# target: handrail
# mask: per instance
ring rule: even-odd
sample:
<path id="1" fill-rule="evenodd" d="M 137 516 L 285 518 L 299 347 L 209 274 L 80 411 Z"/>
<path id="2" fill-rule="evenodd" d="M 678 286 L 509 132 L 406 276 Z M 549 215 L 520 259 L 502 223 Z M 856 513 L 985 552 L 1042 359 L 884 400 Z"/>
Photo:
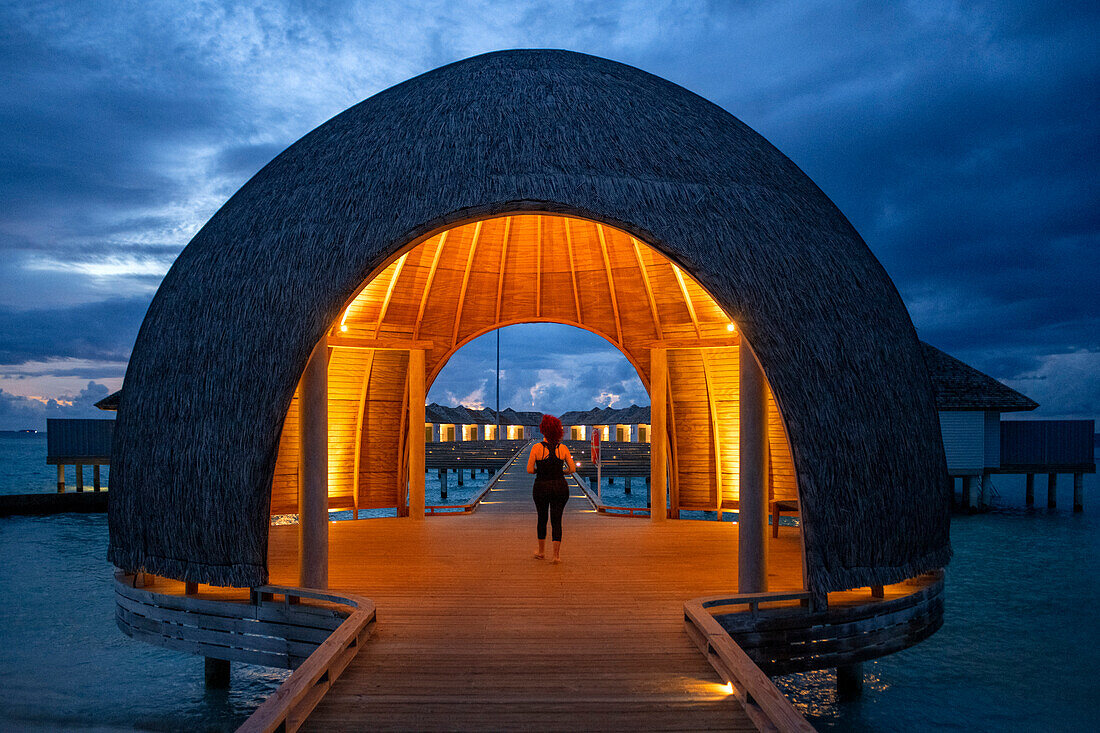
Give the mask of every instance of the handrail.
<path id="1" fill-rule="evenodd" d="M 523 451 L 531 445 L 534 441 L 528 441 L 515 452 L 512 456 L 487 482 L 484 488 L 467 503 L 458 505 L 427 505 L 425 509 L 428 515 L 445 514 L 468 514 L 476 510 L 479 504 Z M 460 510 L 462 511 L 444 512 L 439 510 Z"/>
<path id="2" fill-rule="evenodd" d="M 650 515 L 651 511 L 649 507 L 627 507 L 608 505 L 604 504 L 600 498 L 595 495 L 586 479 L 577 472 L 571 475 L 577 482 L 585 496 L 597 512 L 607 514 L 613 516 L 646 517 Z M 624 512 L 627 514 L 620 514 Z"/>
<path id="3" fill-rule="evenodd" d="M 263 586 L 252 589 L 253 597 L 282 594 L 286 603 L 291 604 L 291 598 L 309 598 L 356 608 L 340 625 L 253 713 L 238 729 L 239 733 L 283 731 L 290 733 L 297 731 L 359 650 L 360 646 L 370 635 L 376 619 L 376 611 L 373 602 L 363 597 L 351 594 L 333 594 L 312 589 L 280 586 Z"/>
<path id="4" fill-rule="evenodd" d="M 792 731 L 806 733 L 814 730 L 806 719 L 778 689 L 771 680 L 749 657 L 705 608 L 703 604 L 720 600 L 716 597 L 708 599 L 695 599 L 684 603 L 685 627 L 688 634 L 704 654 L 711 665 L 731 687 L 733 692 L 756 727 L 761 730 Z M 781 600 L 801 594 L 782 593 L 774 594 L 785 598 L 765 599 L 766 594 L 743 594 L 755 598 L 741 602 L 757 604 L 766 600 Z"/>

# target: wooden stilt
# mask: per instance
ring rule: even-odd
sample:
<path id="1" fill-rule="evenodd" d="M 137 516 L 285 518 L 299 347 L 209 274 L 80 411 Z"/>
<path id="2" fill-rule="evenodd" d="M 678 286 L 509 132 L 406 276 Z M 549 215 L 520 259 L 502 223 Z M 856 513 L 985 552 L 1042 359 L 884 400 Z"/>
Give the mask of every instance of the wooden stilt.
<path id="1" fill-rule="evenodd" d="M 440 488 L 440 493 L 441 499 L 446 499 L 448 495 L 448 482 L 447 471 L 444 467 L 437 470 Z"/>
<path id="2" fill-rule="evenodd" d="M 740 383 L 739 402 L 739 493 L 738 542 L 738 593 L 765 593 L 768 589 L 767 570 L 768 499 L 767 494 L 768 458 L 767 411 L 767 384 L 761 367 L 746 339 L 742 336 L 739 349 L 739 379 Z"/>
<path id="3" fill-rule="evenodd" d="M 974 485 L 975 481 L 975 476 L 967 475 L 962 478 L 963 488 L 963 501 L 966 508 L 971 511 L 977 510 L 977 502 L 976 493 Z"/>
<path id="4" fill-rule="evenodd" d="M 863 689 L 863 674 L 862 663 L 857 663 L 838 667 L 836 670 L 838 696 L 843 699 L 850 699 L 859 697 L 862 693 Z"/>
<path id="5" fill-rule="evenodd" d="M 57 465 L 57 493 L 64 493 L 65 489 L 65 469 L 64 465 Z"/>
<path id="6" fill-rule="evenodd" d="M 1034 507 L 1035 489 L 1035 475 L 1031 473 L 1026 474 L 1025 495 L 1025 503 L 1027 507 Z"/>
<path id="7" fill-rule="evenodd" d="M 1057 473 L 1049 473 L 1048 476 L 1047 499 L 1047 508 L 1056 508 L 1057 504 L 1056 495 Z"/>
<path id="8" fill-rule="evenodd" d="M 464 486 L 464 472 L 462 468 L 460 468 L 456 471 L 457 477 L 457 486 Z"/>
<path id="9" fill-rule="evenodd" d="M 84 491 L 83 470 L 83 465 L 78 463 L 77 463 L 75 467 L 76 475 L 76 488 L 78 492 L 82 493 Z"/>
<path id="10" fill-rule="evenodd" d="M 625 477 L 624 484 L 624 491 L 625 495 L 631 495 L 631 477 L 627 476 L 629 477 Z"/>
<path id="11" fill-rule="evenodd" d="M 205 680 L 206 687 L 210 689 L 227 689 L 230 685 L 230 669 L 231 665 L 228 660 L 216 659 L 207 657 L 204 664 Z"/>
<path id="12" fill-rule="evenodd" d="M 97 464 L 93 466 L 93 489 L 97 492 L 101 491 L 101 478 L 100 465 Z"/>
<path id="13" fill-rule="evenodd" d="M 1073 512 L 1083 512 L 1083 473 L 1078 472 L 1073 474 Z"/>

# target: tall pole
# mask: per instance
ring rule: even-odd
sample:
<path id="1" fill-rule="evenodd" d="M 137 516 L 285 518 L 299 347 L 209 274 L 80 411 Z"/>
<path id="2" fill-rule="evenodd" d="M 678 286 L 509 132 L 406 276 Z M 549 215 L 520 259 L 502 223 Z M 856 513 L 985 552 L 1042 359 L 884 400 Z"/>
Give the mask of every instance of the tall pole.
<path id="1" fill-rule="evenodd" d="M 299 415 L 300 424 L 299 437 L 300 444 L 299 479 L 299 554 L 300 562 L 299 585 L 309 588 L 327 589 L 328 585 L 328 439 L 327 388 L 328 352 L 327 335 L 322 337 L 312 352 L 301 380 Z"/>
<path id="2" fill-rule="evenodd" d="M 408 460 L 408 490 L 409 516 L 415 519 L 423 519 L 425 515 L 425 451 L 424 444 L 425 432 L 424 428 L 425 420 L 425 351 L 412 348 L 409 352 L 408 372 L 409 390 L 409 418 L 408 435 L 406 440 Z"/>
<path id="3" fill-rule="evenodd" d="M 495 436 L 497 441 L 500 441 L 500 385 L 500 327 L 496 331 L 496 406 L 495 410 L 496 422 L 496 431 Z"/>
<path id="4" fill-rule="evenodd" d="M 667 350 L 654 347 L 650 353 L 651 376 L 650 385 L 651 415 L 651 450 L 650 513 L 652 522 L 663 522 L 667 515 L 667 458 L 666 454 L 667 436 L 666 415 L 667 401 Z"/>
<path id="5" fill-rule="evenodd" d="M 746 338 L 742 334 L 739 350 L 739 411 L 740 415 L 739 436 L 739 507 L 738 530 L 738 562 L 739 568 L 738 593 L 757 593 L 767 591 L 767 487 L 768 459 L 766 397 L 766 381 L 761 367 Z"/>

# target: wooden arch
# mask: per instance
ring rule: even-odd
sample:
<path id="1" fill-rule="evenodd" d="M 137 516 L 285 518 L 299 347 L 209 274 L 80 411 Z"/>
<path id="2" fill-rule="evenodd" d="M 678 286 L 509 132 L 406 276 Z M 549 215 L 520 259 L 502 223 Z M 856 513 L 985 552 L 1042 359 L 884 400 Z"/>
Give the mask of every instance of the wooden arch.
<path id="1" fill-rule="evenodd" d="M 651 247 L 618 228 L 576 217 L 536 213 L 519 213 L 469 222 L 438 232 L 411 246 L 373 273 L 345 307 L 329 332 L 329 508 L 387 508 L 401 504 L 409 457 L 400 437 L 407 433 L 408 355 L 411 348 L 425 351 L 424 395 L 453 354 L 468 342 L 494 329 L 519 323 L 552 322 L 583 328 L 608 340 L 631 362 L 648 391 L 650 387 L 650 349 L 668 348 L 668 444 L 672 449 L 671 507 L 674 514 L 680 509 L 719 510 L 738 505 L 738 334 L 731 319 L 693 278 Z M 274 476 L 271 509 L 273 515 L 297 511 L 298 447 L 296 394 L 284 422 Z M 769 391 L 770 492 L 777 499 L 798 498 L 784 423 Z"/>

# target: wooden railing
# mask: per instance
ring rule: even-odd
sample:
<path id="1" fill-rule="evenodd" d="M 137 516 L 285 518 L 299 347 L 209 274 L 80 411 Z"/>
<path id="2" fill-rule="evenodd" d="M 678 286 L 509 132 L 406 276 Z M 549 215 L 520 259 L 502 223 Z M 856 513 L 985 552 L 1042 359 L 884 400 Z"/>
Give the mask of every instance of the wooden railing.
<path id="1" fill-rule="evenodd" d="M 649 517 L 651 512 L 649 507 L 624 507 L 604 504 L 599 496 L 592 490 L 587 478 L 578 473 L 572 475 L 587 499 L 598 513 L 603 513 L 612 516 L 641 517 Z"/>
<path id="2" fill-rule="evenodd" d="M 212 658 L 293 669 L 292 673 L 241 727 L 241 731 L 296 731 L 372 633 L 376 618 L 374 603 L 356 595 L 280 586 L 263 586 L 252 589 L 248 600 L 222 600 L 155 592 L 139 585 L 139 576 L 119 572 L 115 574 L 116 620 L 121 630 L 133 638 L 160 646 Z M 306 604 L 304 599 L 330 605 Z"/>
<path id="3" fill-rule="evenodd" d="M 454 505 L 425 505 L 425 510 L 428 515 L 443 514 L 466 514 L 474 512 L 479 504 L 492 489 L 502 476 L 533 441 L 527 441 L 511 456 L 503 466 L 499 468 L 496 472 L 487 482 L 484 488 L 467 503 Z"/>
<path id="4" fill-rule="evenodd" d="M 736 643 L 706 608 L 704 604 L 717 599 L 695 599 L 684 604 L 685 629 L 688 635 L 704 654 L 711 665 L 731 687 L 733 692 L 756 727 L 763 731 L 798 731 L 803 733 L 815 730 L 802 715 L 778 689 L 771 680 Z M 809 594 L 754 594 L 759 597 L 749 601 L 756 607 L 764 601 L 808 598 Z"/>

